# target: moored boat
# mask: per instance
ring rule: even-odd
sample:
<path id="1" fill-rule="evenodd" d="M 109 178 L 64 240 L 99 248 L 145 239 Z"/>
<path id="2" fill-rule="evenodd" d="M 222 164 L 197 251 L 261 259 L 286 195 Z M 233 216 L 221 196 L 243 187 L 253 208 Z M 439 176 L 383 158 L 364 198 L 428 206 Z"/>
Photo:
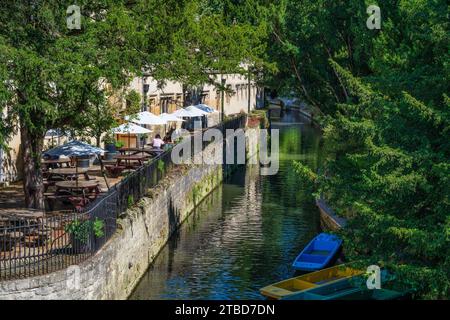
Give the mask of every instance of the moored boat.
<path id="1" fill-rule="evenodd" d="M 363 276 L 355 276 L 336 281 L 322 286 L 287 296 L 282 299 L 285 300 L 390 300 L 405 299 L 409 294 L 408 292 L 398 291 L 386 288 L 376 289 L 367 289 L 366 280 Z M 388 277 L 384 276 L 382 281 L 383 285 L 388 282 Z"/>
<path id="2" fill-rule="evenodd" d="M 292 266 L 294 269 L 304 271 L 314 271 L 319 270 L 325 268 L 331 264 L 337 257 L 339 253 L 342 244 L 342 240 L 337 236 L 324 233 L 321 233 L 312 240 L 304 249 L 295 260 Z"/>
<path id="3" fill-rule="evenodd" d="M 281 299 L 315 288 L 347 278 L 362 274 L 364 272 L 344 265 L 340 265 L 310 273 L 275 283 L 260 289 L 260 293 L 265 296 L 272 299 Z"/>
<path id="4" fill-rule="evenodd" d="M 332 209 L 328 205 L 323 198 L 319 198 L 321 199 L 316 199 L 316 204 L 319 209 L 320 213 L 320 220 L 321 228 L 326 231 L 327 230 L 336 231 L 345 227 L 347 223 L 347 220 L 341 217 L 338 217 Z"/>

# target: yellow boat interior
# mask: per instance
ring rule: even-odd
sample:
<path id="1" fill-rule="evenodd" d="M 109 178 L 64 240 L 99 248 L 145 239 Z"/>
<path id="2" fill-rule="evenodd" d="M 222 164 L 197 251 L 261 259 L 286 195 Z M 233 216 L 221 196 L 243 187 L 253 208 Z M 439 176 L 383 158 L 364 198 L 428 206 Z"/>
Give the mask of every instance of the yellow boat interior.
<path id="1" fill-rule="evenodd" d="M 310 273 L 289 279 L 267 286 L 261 289 L 260 292 L 265 296 L 272 299 L 278 299 L 307 290 L 331 283 L 331 282 L 350 277 L 362 274 L 363 271 L 351 268 L 344 265 L 337 266 Z"/>

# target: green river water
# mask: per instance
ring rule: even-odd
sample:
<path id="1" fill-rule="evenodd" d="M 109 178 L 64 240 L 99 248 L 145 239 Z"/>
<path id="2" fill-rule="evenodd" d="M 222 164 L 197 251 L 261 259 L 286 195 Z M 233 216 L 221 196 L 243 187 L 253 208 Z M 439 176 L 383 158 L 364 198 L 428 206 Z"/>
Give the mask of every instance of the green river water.
<path id="1" fill-rule="evenodd" d="M 299 160 L 316 170 L 321 158 L 320 146 L 321 136 L 319 131 L 289 114 L 282 118 L 280 122 L 272 123 L 272 129 L 280 129 L 280 168 L 278 174 L 273 176 L 260 176 L 258 166 L 254 165 L 241 168 L 224 183 L 208 196 L 162 250 L 138 285 L 130 299 L 264 299 L 258 292 L 261 287 L 293 276 L 295 272 L 291 267 L 292 262 L 305 245 L 319 232 L 319 213 L 309 192 L 304 190 L 293 168 L 293 161 Z"/>

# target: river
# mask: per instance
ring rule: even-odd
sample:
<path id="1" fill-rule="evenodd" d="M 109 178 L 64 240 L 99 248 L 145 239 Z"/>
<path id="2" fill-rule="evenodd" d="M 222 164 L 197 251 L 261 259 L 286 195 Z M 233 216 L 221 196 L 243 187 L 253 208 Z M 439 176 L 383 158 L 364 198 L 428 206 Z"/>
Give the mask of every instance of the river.
<path id="1" fill-rule="evenodd" d="M 242 167 L 207 197 L 161 251 L 138 285 L 130 299 L 264 299 L 259 293 L 260 287 L 294 276 L 294 272 L 290 265 L 306 243 L 319 232 L 319 214 L 309 191 L 303 187 L 293 168 L 293 161 L 300 160 L 315 170 L 320 162 L 320 132 L 300 119 L 287 114 L 277 123 L 272 123 L 272 129 L 280 129 L 280 168 L 278 174 L 273 176 L 261 176 L 257 165 Z"/>

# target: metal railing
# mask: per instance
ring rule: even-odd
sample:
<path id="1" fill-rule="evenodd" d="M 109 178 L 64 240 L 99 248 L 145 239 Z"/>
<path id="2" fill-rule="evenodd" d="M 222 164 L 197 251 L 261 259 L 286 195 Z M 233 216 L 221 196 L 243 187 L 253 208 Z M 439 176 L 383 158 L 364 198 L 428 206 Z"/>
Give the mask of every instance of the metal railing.
<path id="1" fill-rule="evenodd" d="M 76 211 L 54 213 L 50 216 L 39 217 L 30 217 L 0 216 L 0 281 L 22 278 L 46 274 L 63 269 L 86 260 L 93 255 L 115 234 L 119 215 L 143 198 L 149 190 L 160 182 L 174 165 L 172 161 L 170 149 L 153 158 L 143 166 L 126 176 L 103 196 L 99 198 L 82 212 Z M 246 122 L 246 115 L 240 115 L 213 127 L 221 130 L 225 136 L 226 129 L 234 129 L 245 128 Z M 193 143 L 194 139 L 181 141 L 181 143 Z M 202 146 L 202 152 L 209 143 L 204 142 Z"/>

